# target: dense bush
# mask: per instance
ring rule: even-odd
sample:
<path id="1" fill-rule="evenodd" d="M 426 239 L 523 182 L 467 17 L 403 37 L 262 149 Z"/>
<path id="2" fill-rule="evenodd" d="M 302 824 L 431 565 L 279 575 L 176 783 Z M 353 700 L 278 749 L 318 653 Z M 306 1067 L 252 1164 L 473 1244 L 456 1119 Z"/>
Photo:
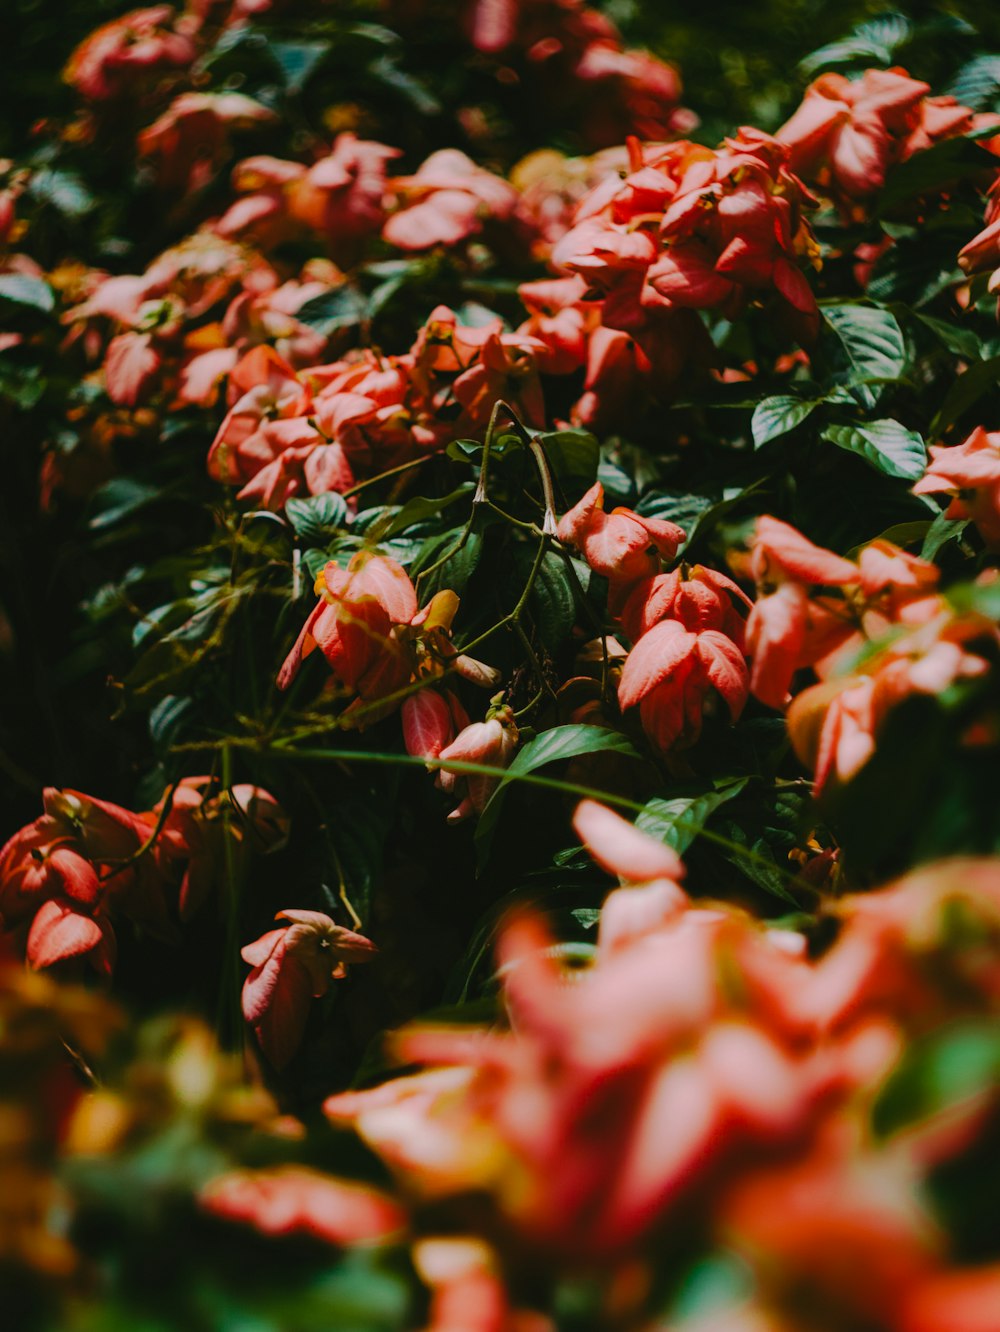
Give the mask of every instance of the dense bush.
<path id="1" fill-rule="evenodd" d="M 0 1282 L 13 1326 L 50 1329 L 303 1328 L 725 1332 L 994 1332 L 1000 1325 L 1000 1250 L 991 1211 L 1000 1149 L 1000 818 L 1000 576 L 1000 30 L 978 7 L 823 5 L 797 0 L 668 18 L 653 4 L 590 8 L 579 0 L 191 0 L 187 8 L 21 4 L 0 183 L 0 394 L 5 456 L 0 535 L 0 779 L 7 841 L 0 850 Z"/>

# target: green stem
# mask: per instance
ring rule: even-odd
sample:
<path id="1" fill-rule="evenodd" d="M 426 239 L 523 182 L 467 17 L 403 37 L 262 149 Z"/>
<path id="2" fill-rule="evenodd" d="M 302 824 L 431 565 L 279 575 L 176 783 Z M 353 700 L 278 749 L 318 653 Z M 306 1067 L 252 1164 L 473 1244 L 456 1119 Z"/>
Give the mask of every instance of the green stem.
<path id="1" fill-rule="evenodd" d="M 597 801 L 637 814 L 645 811 L 644 805 L 620 794 L 546 776 L 537 772 L 515 772 L 493 765 L 456 760 L 443 761 L 393 752 L 331 749 L 294 748 L 263 744 L 258 741 L 229 740 L 221 743 L 223 748 L 232 747 L 254 748 L 283 759 L 420 767 L 429 770 L 444 769 L 462 775 L 477 775 L 493 777 L 505 783 L 518 782 Z M 702 826 L 692 826 L 699 836 L 720 846 L 736 858 L 762 867 L 784 879 L 788 884 L 814 900 L 818 894 L 814 886 L 772 860 Z M 212 742 L 201 745 L 185 745 L 186 750 L 219 748 Z M 675 820 L 679 828 L 685 828 L 684 817 Z"/>
<path id="2" fill-rule="evenodd" d="M 339 493 L 345 499 L 353 496 L 362 490 L 379 482 L 422 465 L 438 455 L 434 454 L 429 454 L 406 462 L 382 472 L 372 477 L 362 480 L 351 487 Z"/>

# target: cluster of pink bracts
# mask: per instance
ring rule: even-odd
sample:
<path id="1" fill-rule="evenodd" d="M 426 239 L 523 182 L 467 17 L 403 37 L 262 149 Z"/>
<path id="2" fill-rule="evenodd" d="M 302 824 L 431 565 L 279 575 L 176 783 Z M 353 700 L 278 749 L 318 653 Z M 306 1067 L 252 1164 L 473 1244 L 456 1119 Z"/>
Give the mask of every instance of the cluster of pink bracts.
<path id="1" fill-rule="evenodd" d="M 766 516 L 758 520 L 749 566 L 757 584 L 757 598 L 746 625 L 746 645 L 753 662 L 750 687 L 755 696 L 776 709 L 788 707 L 793 676 L 810 666 L 821 679 L 791 700 L 788 716 L 791 738 L 802 761 L 814 770 L 817 791 L 832 777 L 845 782 L 874 754 L 877 733 L 889 712 L 909 696 L 939 694 L 955 681 L 986 674 L 991 663 L 975 648 L 998 642 L 996 624 L 984 615 L 957 611 L 938 589 L 939 568 L 880 538 L 864 546 L 856 562 L 815 546 L 788 524 Z M 996 570 L 987 570 L 978 581 L 995 581 Z"/>
<path id="2" fill-rule="evenodd" d="M 618 697 L 622 710 L 638 706 L 643 726 L 652 743 L 662 752 L 693 744 L 700 734 L 706 702 L 716 693 L 725 701 L 732 721 L 737 721 L 748 694 L 748 674 L 743 652 L 743 613 L 751 603 L 739 587 L 724 574 L 698 565 L 683 564 L 669 572 L 661 572 L 662 561 L 672 561 L 686 535 L 675 523 L 643 516 L 622 507 L 605 513 L 601 483 L 596 483 L 573 509 L 564 515 L 558 526 L 559 539 L 578 548 L 589 567 L 609 580 L 609 610 L 633 645 L 621 670 Z"/>
<path id="3" fill-rule="evenodd" d="M 0 928 L 16 940 L 35 969 L 74 959 L 87 959 L 99 972 L 110 974 L 116 957 L 114 918 L 125 918 L 138 930 L 169 941 L 177 938 L 177 925 L 203 908 L 223 869 L 228 839 L 235 865 L 248 854 L 277 850 L 287 841 L 288 821 L 272 795 L 260 788 L 241 783 L 222 793 L 210 777 L 187 777 L 170 789 L 152 810 L 137 813 L 77 791 L 48 788 L 44 794 L 44 814 L 15 834 L 0 851 Z"/>
<path id="4" fill-rule="evenodd" d="M 1000 990 L 994 949 L 1000 936 L 1000 884 L 992 862 L 963 861 L 918 872 L 880 891 L 842 899 L 831 909 L 835 940 L 816 958 L 794 930 L 765 928 L 734 906 L 691 900 L 680 886 L 684 868 L 674 853 L 595 802 L 584 802 L 575 814 L 578 834 L 600 865 L 620 879 L 603 906 L 593 964 L 569 980 L 538 917 L 516 916 L 503 931 L 499 956 L 512 1029 L 416 1025 L 396 1034 L 391 1048 L 399 1061 L 425 1070 L 328 1099 L 325 1109 L 334 1124 L 353 1126 L 393 1172 L 397 1197 L 294 1167 L 238 1172 L 210 1182 L 202 1198 L 210 1212 L 275 1233 L 306 1233 L 338 1243 L 400 1242 L 410 1215 L 434 1217 L 440 1231 L 417 1224 L 412 1256 L 433 1294 L 428 1329 L 438 1332 L 552 1332 L 554 1324 L 507 1291 L 503 1255 L 509 1241 L 547 1270 L 616 1272 L 617 1316 L 629 1326 L 649 1294 L 658 1235 L 678 1217 L 739 1256 L 755 1275 L 754 1289 L 718 1311 L 716 1323 L 670 1321 L 670 1332 L 721 1327 L 728 1332 L 793 1332 L 797 1310 L 834 1305 L 849 1324 L 891 1332 L 982 1332 L 1000 1299 L 1000 1270 L 955 1266 L 919 1191 L 928 1174 L 968 1150 L 988 1124 L 991 1102 L 972 1097 L 879 1140 L 868 1129 L 873 1105 L 907 1045 L 951 1023 L 995 1012 Z M 971 952 L 951 947 L 949 933 L 958 917 L 992 945 Z"/>

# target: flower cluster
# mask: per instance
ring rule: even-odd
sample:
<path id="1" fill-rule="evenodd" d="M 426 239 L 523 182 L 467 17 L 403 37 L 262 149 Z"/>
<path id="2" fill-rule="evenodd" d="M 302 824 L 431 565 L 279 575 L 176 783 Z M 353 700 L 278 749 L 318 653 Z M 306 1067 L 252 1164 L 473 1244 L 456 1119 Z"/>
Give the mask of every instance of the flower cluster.
<path id="1" fill-rule="evenodd" d="M 731 320 L 753 303 L 769 302 L 798 339 L 812 339 L 819 325 L 815 298 L 800 265 L 817 259 L 817 251 L 805 214 L 812 198 L 789 167 L 789 150 L 771 136 L 745 128 L 716 150 L 682 141 L 663 147 L 645 147 L 633 141 L 629 175 L 602 183 L 579 205 L 576 224 L 553 249 L 553 262 L 584 277 L 595 296 L 602 299 L 603 325 L 632 334 L 664 381 L 676 380 L 705 347 L 705 331 L 695 311 L 718 310 Z"/>
<path id="2" fill-rule="evenodd" d="M 938 695 L 957 681 L 983 676 L 990 670 L 990 644 L 997 645 L 996 623 L 976 611 L 959 612 L 938 588 L 940 569 L 881 538 L 866 544 L 855 562 L 816 546 L 793 527 L 768 515 L 758 520 L 750 558 L 759 593 L 747 623 L 747 650 L 752 659 L 751 692 L 772 707 L 785 708 L 796 672 L 810 666 L 821 680 L 796 696 L 788 712 L 790 735 L 803 762 L 814 769 L 817 791 L 833 776 L 847 782 L 874 753 L 878 731 L 893 708 L 912 695 Z M 996 577 L 992 570 L 979 580 L 988 583 Z"/>
<path id="3" fill-rule="evenodd" d="M 672 561 L 686 535 L 675 523 L 643 516 L 625 508 L 604 512 L 602 486 L 598 483 L 559 521 L 559 539 L 578 548 L 591 569 L 609 579 L 609 607 L 633 646 L 621 671 L 618 698 L 622 710 L 638 706 L 643 726 L 653 745 L 662 752 L 694 743 L 700 735 L 703 715 L 712 697 L 720 695 L 735 723 L 748 697 L 748 673 L 743 653 L 744 611 L 751 603 L 741 589 L 726 575 L 698 564 L 683 563 L 669 572 L 661 572 L 661 560 Z"/>
<path id="4" fill-rule="evenodd" d="M 835 940 L 820 956 L 810 956 L 804 935 L 764 928 L 734 908 L 692 901 L 678 884 L 684 870 L 675 854 L 590 801 L 577 809 L 576 829 L 596 859 L 622 881 L 605 901 L 594 962 L 568 983 L 544 924 L 530 915 L 511 920 L 502 936 L 500 959 L 510 1031 L 417 1025 L 395 1035 L 395 1057 L 426 1070 L 328 1099 L 325 1110 L 335 1123 L 353 1125 L 389 1166 L 412 1203 L 441 1217 L 472 1192 L 489 1201 L 483 1231 L 496 1235 L 497 1218 L 554 1266 L 614 1267 L 624 1253 L 644 1267 L 631 1284 L 640 1303 L 652 1274 L 653 1243 L 671 1219 L 692 1225 L 691 1199 L 698 1198 L 696 1231 L 733 1246 L 758 1274 L 752 1306 L 733 1306 L 731 1326 L 785 1327 L 790 1309 L 841 1309 L 844 1328 L 863 1322 L 888 1332 L 962 1325 L 960 1312 L 973 1298 L 997 1299 L 997 1271 L 954 1268 L 916 1190 L 931 1169 L 963 1152 L 987 1124 L 983 1103 L 955 1105 L 949 1119 L 879 1143 L 865 1128 L 873 1103 L 910 1039 L 933 1037 L 939 1026 L 996 1006 L 995 957 L 963 958 L 948 943 L 956 912 L 995 946 L 1000 928 L 996 869 L 988 862 L 958 863 L 924 871 L 876 893 L 842 899 L 834 908 Z M 929 1302 L 940 1321 L 923 1322 Z"/>
<path id="5" fill-rule="evenodd" d="M 0 924 L 23 948 L 29 964 L 37 969 L 85 957 L 100 973 L 111 973 L 116 956 L 115 918 L 125 918 L 140 931 L 173 941 L 177 934 L 176 918 L 185 920 L 201 908 L 219 880 L 219 872 L 228 854 L 235 870 L 246 853 L 276 851 L 287 841 L 288 821 L 272 795 L 258 787 L 240 783 L 221 793 L 209 777 L 186 778 L 167 791 L 155 809 L 138 813 L 74 790 L 49 788 L 44 792 L 44 814 L 13 835 L 0 852 Z"/>
<path id="6" fill-rule="evenodd" d="M 790 149 L 790 167 L 850 215 L 865 212 L 865 206 L 885 184 L 888 169 L 943 140 L 1000 124 L 1000 119 L 992 115 L 978 115 L 951 96 L 930 96 L 931 86 L 909 76 L 904 69 L 868 69 L 855 81 L 837 73 L 825 73 L 807 88 L 801 105 L 775 136 Z"/>

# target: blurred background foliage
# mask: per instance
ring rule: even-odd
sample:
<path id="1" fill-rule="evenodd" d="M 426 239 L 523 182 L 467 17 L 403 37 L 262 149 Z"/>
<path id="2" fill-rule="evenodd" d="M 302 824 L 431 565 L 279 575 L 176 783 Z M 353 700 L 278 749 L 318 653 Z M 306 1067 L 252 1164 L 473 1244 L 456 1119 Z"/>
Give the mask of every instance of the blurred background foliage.
<path id="1" fill-rule="evenodd" d="M 831 42 L 841 43 L 857 25 L 868 25 L 854 51 L 868 43 L 870 63 L 878 63 L 888 42 L 891 56 L 940 90 L 941 81 L 971 52 L 1000 54 L 1000 6 L 981 0 L 914 0 L 895 8 L 879 0 L 764 0 L 750 5 L 741 0 L 716 0 L 698 5 L 646 0 L 608 0 L 598 6 L 621 28 L 629 44 L 642 45 L 681 68 L 686 102 L 703 120 L 699 136 L 711 143 L 743 122 L 770 130 L 782 122 L 812 75 L 806 56 Z M 134 7 L 123 0 L 7 0 L 5 77 L 0 85 L 0 154 L 23 152 L 39 120 L 66 114 L 73 106 L 73 96 L 59 75 L 73 47 L 98 25 Z M 328 16 L 376 23 L 385 16 L 379 0 L 313 0 L 317 24 Z"/>

